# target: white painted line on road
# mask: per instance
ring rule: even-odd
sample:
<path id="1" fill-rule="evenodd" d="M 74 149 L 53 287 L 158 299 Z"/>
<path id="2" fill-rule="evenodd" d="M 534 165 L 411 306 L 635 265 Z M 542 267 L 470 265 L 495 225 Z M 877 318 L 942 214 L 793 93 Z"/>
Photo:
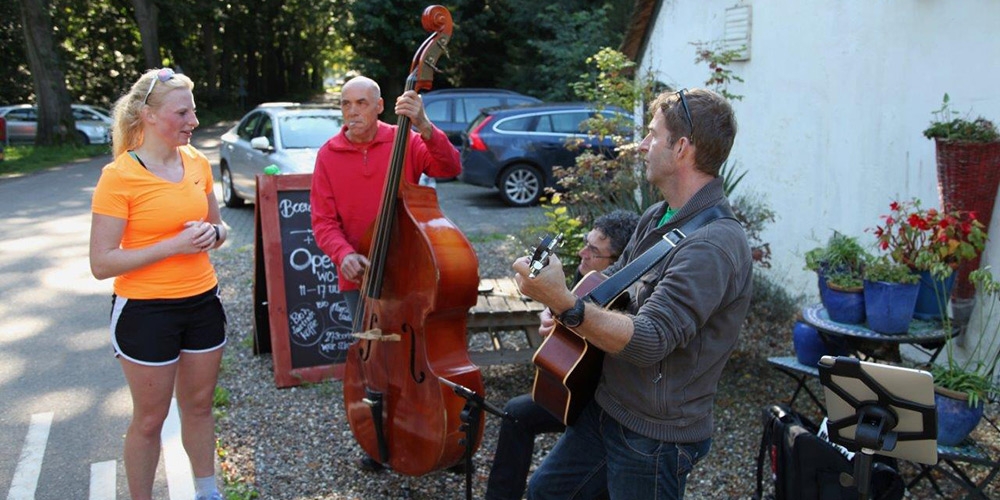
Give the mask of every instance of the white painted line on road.
<path id="1" fill-rule="evenodd" d="M 7 500 L 34 500 L 41 466 L 54 413 L 48 411 L 47 413 L 32 414 L 24 445 L 13 477 Z"/>
<path id="2" fill-rule="evenodd" d="M 115 460 L 110 460 L 91 464 L 89 496 L 89 500 L 115 500 L 116 494 L 116 480 L 117 464 Z"/>
<path id="3" fill-rule="evenodd" d="M 161 438 L 170 500 L 189 500 L 195 496 L 195 492 L 192 471 L 189 460 L 182 443 L 180 421 L 176 398 L 172 398 L 169 412 L 161 431 Z"/>

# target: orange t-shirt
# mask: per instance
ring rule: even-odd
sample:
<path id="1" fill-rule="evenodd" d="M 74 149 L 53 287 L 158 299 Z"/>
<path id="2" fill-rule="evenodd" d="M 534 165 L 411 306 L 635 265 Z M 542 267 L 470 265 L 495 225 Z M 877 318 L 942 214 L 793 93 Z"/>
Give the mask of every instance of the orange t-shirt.
<path id="1" fill-rule="evenodd" d="M 185 174 L 180 182 L 174 183 L 155 176 L 127 153 L 120 155 L 110 164 L 104 167 L 93 196 L 92 209 L 94 213 L 127 220 L 121 243 L 123 250 L 143 248 L 174 236 L 181 232 L 188 221 L 208 220 L 208 194 L 213 190 L 213 180 L 210 163 L 205 156 L 192 146 L 179 147 Z M 119 296 L 132 299 L 181 298 L 200 294 L 217 285 L 217 278 L 206 251 L 195 254 L 175 255 L 117 276 L 114 283 L 114 292 Z"/>

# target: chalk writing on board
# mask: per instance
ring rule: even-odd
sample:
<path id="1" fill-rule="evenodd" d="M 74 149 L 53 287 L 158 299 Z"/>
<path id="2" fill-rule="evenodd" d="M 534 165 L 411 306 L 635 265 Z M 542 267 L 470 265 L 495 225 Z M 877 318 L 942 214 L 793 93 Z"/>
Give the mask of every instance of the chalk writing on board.
<path id="1" fill-rule="evenodd" d="M 339 287 L 336 267 L 332 260 L 318 248 L 311 227 L 309 192 L 302 189 L 278 192 L 278 210 L 283 262 L 292 364 L 295 368 L 342 362 L 350 345 L 353 341 L 351 316 Z"/>
<path id="2" fill-rule="evenodd" d="M 308 305 L 302 304 L 288 310 L 289 335 L 292 342 L 297 345 L 305 347 L 312 346 L 320 340 L 321 322 L 321 318 L 317 316 L 316 311 Z"/>

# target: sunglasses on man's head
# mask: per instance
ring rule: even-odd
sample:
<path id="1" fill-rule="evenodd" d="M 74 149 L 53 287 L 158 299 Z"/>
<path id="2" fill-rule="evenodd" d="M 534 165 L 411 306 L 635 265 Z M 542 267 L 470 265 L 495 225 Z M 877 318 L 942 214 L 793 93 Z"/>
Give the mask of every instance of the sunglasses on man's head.
<path id="1" fill-rule="evenodd" d="M 155 77 L 151 81 L 150 85 L 144 97 L 143 104 L 148 104 L 148 99 L 151 93 L 154 88 L 157 81 L 164 82 L 168 81 L 174 77 L 175 73 L 173 69 L 169 68 L 162 68 L 156 72 Z"/>
<path id="2" fill-rule="evenodd" d="M 690 128 L 690 132 L 692 136 L 694 131 L 693 122 L 689 109 L 685 96 L 686 88 L 678 91 L 679 99 L 683 109 L 685 116 Z M 693 142 L 693 137 L 688 138 Z"/>

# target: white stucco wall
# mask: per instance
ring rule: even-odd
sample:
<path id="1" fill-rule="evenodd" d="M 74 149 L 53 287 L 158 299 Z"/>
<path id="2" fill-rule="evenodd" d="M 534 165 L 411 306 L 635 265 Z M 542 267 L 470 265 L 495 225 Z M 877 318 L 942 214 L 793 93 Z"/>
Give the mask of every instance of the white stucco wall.
<path id="1" fill-rule="evenodd" d="M 723 36 L 725 9 L 736 5 L 752 6 L 751 60 L 729 66 L 746 81 L 729 87 L 731 92 L 745 97 L 733 103 L 740 126 L 731 159 L 748 172 L 736 194 L 752 191 L 762 195 L 779 217 L 763 235 L 773 250 L 773 274 L 791 293 L 815 295 L 815 277 L 802 269 L 804 252 L 824 242 L 834 229 L 858 237 L 868 245 L 875 239 L 864 230 L 879 223 L 891 200 L 919 197 L 925 206 L 939 205 L 933 143 L 921 135 L 947 91 L 956 110 L 1000 121 L 1000 0 L 754 0 L 664 0 L 640 65 L 662 81 L 678 88 L 703 86 L 710 72 L 704 63 L 695 64 L 695 49 L 689 42 L 718 40 Z M 1000 270 L 1000 250 L 988 250 L 984 260 Z M 995 217 L 990 231 L 999 234 Z"/>

